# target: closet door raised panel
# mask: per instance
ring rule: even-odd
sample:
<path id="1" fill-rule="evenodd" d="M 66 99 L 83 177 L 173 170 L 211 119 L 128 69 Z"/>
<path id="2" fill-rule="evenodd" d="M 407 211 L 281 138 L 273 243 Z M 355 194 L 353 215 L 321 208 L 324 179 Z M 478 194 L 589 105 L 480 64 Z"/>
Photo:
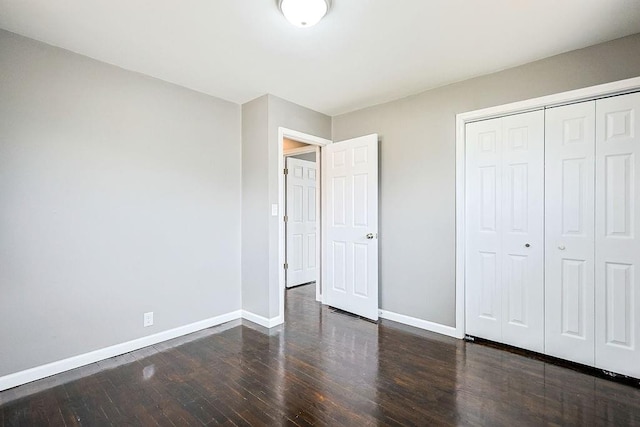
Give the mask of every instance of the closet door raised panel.
<path id="1" fill-rule="evenodd" d="M 546 226 L 545 283 L 545 354 L 592 366 L 594 365 L 594 237 L 595 101 L 591 101 L 546 110 L 545 127 L 545 222 Z"/>
<path id="2" fill-rule="evenodd" d="M 637 181 L 640 168 L 640 127 L 638 123 L 640 112 L 640 94 L 636 93 L 596 101 L 596 293 L 596 366 L 603 369 L 640 378 L 640 277 L 636 270 L 640 265 L 640 240 L 637 234 L 637 228 L 640 222 L 640 186 Z"/>
<path id="3" fill-rule="evenodd" d="M 502 166 L 501 162 L 502 138 L 501 119 L 494 119 L 466 125 L 466 251 L 466 334 L 497 341 L 502 341 L 501 325 L 502 321 L 502 286 L 501 282 L 502 276 L 501 237 L 502 219 L 501 215 L 502 203 Z"/>
<path id="4" fill-rule="evenodd" d="M 502 190 L 502 313 L 503 324 L 502 333 L 504 343 L 539 352 L 544 352 L 544 110 L 502 117 L 502 163 L 503 167 Z"/>

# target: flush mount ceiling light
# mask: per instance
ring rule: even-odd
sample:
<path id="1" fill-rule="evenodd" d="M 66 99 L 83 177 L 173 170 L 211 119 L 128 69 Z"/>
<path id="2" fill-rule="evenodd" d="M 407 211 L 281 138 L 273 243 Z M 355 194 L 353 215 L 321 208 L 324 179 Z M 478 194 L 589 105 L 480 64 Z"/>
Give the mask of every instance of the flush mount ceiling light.
<path id="1" fill-rule="evenodd" d="M 287 20 L 292 24 L 299 27 L 309 27 L 318 23 L 326 14 L 330 5 L 330 0 L 279 0 L 279 8 Z"/>

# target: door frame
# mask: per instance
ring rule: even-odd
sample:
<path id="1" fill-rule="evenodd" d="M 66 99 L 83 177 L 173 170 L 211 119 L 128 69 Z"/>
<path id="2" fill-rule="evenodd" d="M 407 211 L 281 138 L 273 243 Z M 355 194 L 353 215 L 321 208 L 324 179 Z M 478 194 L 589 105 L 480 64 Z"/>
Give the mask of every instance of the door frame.
<path id="1" fill-rule="evenodd" d="M 472 122 L 554 107 L 633 92 L 640 91 L 640 77 L 627 79 L 530 99 L 488 108 L 461 113 L 456 115 L 456 232 L 456 280 L 456 295 L 455 299 L 456 313 L 455 338 L 465 338 L 465 254 L 466 228 L 465 203 L 466 193 L 465 182 L 466 178 L 465 173 L 466 166 L 465 161 L 465 125 Z"/>
<path id="2" fill-rule="evenodd" d="M 286 237 L 284 223 L 284 193 L 286 190 L 284 183 L 284 139 L 286 138 L 318 147 L 321 152 L 322 147 L 332 143 L 333 141 L 298 131 L 282 127 L 278 127 L 278 204 L 280 207 L 278 217 L 279 254 L 278 259 L 279 264 L 278 269 L 279 316 L 278 317 L 279 323 L 284 323 L 284 309 L 286 285 L 285 284 L 285 271 L 284 267 L 285 259 L 285 241 Z M 318 279 L 316 283 L 316 299 L 322 299 L 321 292 L 322 281 L 321 272 L 321 267 L 322 229 L 320 229 L 317 240 L 321 250 L 316 253 L 320 258 L 318 262 Z M 317 155 L 316 163 L 317 167 L 319 181 L 319 186 L 321 186 L 321 156 Z M 322 206 L 317 199 L 317 207 L 320 211 L 320 215 L 317 219 L 320 228 L 322 226 Z M 320 197 L 321 187 L 318 192 L 317 197 Z"/>
<path id="3" fill-rule="evenodd" d="M 309 146 L 288 149 L 283 151 L 283 156 L 286 157 L 290 157 L 302 154 L 310 153 L 315 152 L 319 148 L 318 146 L 308 145 Z"/>
<path id="4" fill-rule="evenodd" d="M 321 248 L 321 208 L 320 204 L 321 198 L 321 182 L 320 180 L 321 172 L 318 168 L 320 163 L 318 159 L 320 158 L 320 146 L 309 145 L 309 146 L 284 150 L 283 155 L 283 167 L 286 168 L 286 158 L 290 157 L 294 157 L 301 154 L 316 153 L 316 180 L 317 184 L 316 199 L 316 229 L 318 232 L 316 236 L 316 264 L 318 271 L 315 287 L 316 289 L 316 301 L 321 302 L 320 276 Z M 288 252 L 287 250 L 288 234 L 287 222 L 283 221 L 285 230 L 284 235 L 285 254 L 283 262 L 288 264 Z M 287 176 L 285 179 L 283 198 L 283 215 L 286 214 L 287 203 L 288 181 Z M 286 270 L 285 272 L 285 289 L 286 287 Z"/>

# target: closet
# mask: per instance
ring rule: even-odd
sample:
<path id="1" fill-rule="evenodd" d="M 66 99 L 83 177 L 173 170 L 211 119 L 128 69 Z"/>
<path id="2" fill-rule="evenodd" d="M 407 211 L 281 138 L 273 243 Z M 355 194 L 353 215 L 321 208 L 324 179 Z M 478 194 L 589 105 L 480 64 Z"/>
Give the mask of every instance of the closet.
<path id="1" fill-rule="evenodd" d="M 636 228 L 640 221 L 640 146 L 640 93 L 633 93 L 492 119 L 466 124 L 465 155 L 465 314 L 467 334 L 508 344 L 640 379 L 640 279 L 634 269 L 640 265 L 640 242 Z"/>

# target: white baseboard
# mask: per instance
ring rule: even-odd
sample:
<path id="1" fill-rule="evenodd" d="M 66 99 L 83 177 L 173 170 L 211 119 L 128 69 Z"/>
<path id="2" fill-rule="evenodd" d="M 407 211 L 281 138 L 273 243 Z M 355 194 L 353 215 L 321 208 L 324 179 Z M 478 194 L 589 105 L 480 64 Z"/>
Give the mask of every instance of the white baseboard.
<path id="1" fill-rule="evenodd" d="M 271 328 L 278 325 L 283 323 L 284 321 L 280 316 L 269 319 L 259 315 L 253 313 L 246 310 L 242 310 L 242 318 L 267 328 Z"/>
<path id="2" fill-rule="evenodd" d="M 39 366 L 0 377 L 0 391 L 11 388 L 73 369 L 123 354 L 201 330 L 241 318 L 242 310 L 232 312 L 186 325 L 123 343 L 100 349 L 87 353 Z"/>
<path id="3" fill-rule="evenodd" d="M 379 310 L 379 316 L 384 319 L 390 320 L 429 331 L 452 337 L 462 339 L 465 335 L 456 328 L 416 318 L 384 310 Z"/>

